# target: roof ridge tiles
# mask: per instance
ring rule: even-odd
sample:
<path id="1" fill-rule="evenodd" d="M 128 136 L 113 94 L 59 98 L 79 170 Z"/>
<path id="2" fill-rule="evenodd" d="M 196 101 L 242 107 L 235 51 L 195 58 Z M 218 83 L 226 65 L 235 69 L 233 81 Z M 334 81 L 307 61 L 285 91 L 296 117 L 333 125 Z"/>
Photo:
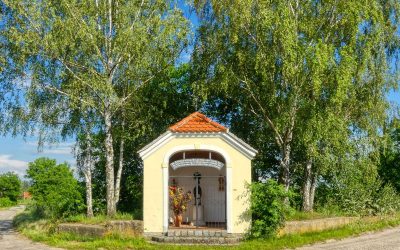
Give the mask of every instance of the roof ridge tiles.
<path id="1" fill-rule="evenodd" d="M 173 132 L 183 133 L 200 132 L 228 132 L 228 129 L 222 125 L 214 121 L 203 114 L 197 111 L 184 118 L 180 121 L 169 127 L 169 130 Z"/>

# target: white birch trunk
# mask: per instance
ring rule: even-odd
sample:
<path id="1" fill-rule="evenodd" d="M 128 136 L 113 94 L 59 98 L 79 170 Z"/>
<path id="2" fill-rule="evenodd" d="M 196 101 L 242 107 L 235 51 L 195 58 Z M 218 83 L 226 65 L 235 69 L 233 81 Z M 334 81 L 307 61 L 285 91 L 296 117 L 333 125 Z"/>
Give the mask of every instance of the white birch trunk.
<path id="1" fill-rule="evenodd" d="M 86 199 L 87 213 L 87 217 L 91 218 L 92 216 L 93 218 L 93 211 L 92 192 L 92 174 L 90 169 L 86 169 L 86 171 L 84 175 L 85 176 L 86 194 Z"/>
<path id="2" fill-rule="evenodd" d="M 289 145 L 285 145 L 282 150 L 281 153 L 280 167 L 281 169 L 280 179 L 280 183 L 284 185 L 286 191 L 289 191 L 290 185 L 290 160 L 291 146 Z"/>
<path id="3" fill-rule="evenodd" d="M 107 216 L 112 217 L 116 214 L 116 209 L 114 195 L 115 194 L 114 187 L 114 154 L 113 143 L 112 130 L 111 132 L 112 126 L 112 121 L 110 112 L 107 108 L 104 113 L 105 131 L 106 138 L 105 139 L 105 143 L 106 165 L 106 185 L 107 193 L 106 191 L 107 209 Z"/>
<path id="4" fill-rule="evenodd" d="M 89 128 L 86 128 L 86 141 L 87 139 L 86 146 L 86 151 L 85 158 L 84 163 L 85 161 L 84 171 L 86 190 L 86 199 L 87 213 L 87 217 L 93 217 L 93 212 L 92 191 L 92 172 L 93 166 L 92 151 L 91 136 Z"/>
<path id="5" fill-rule="evenodd" d="M 304 176 L 304 180 L 303 190 L 303 195 L 302 210 L 306 212 L 310 212 L 312 209 L 310 205 L 310 195 L 312 180 L 312 161 L 310 160 L 308 160 L 305 167 Z"/>
<path id="6" fill-rule="evenodd" d="M 313 176 L 311 185 L 310 190 L 310 211 L 313 211 L 314 207 L 315 190 L 316 190 L 318 174 L 316 171 Z"/>
<path id="7" fill-rule="evenodd" d="M 315 193 L 317 183 L 318 173 L 315 171 L 313 171 L 312 165 L 312 160 L 308 160 L 305 169 L 304 183 L 303 190 L 303 199 L 302 210 L 306 212 L 312 212 L 314 207 L 314 203 Z"/>
<path id="8" fill-rule="evenodd" d="M 124 154 L 123 156 L 124 150 L 124 138 L 122 134 L 120 141 L 119 161 L 119 165 L 116 178 L 115 187 L 115 206 L 117 206 L 120 196 L 120 186 L 122 174 L 123 166 Z M 123 128 L 125 124 L 123 120 L 122 125 Z"/>

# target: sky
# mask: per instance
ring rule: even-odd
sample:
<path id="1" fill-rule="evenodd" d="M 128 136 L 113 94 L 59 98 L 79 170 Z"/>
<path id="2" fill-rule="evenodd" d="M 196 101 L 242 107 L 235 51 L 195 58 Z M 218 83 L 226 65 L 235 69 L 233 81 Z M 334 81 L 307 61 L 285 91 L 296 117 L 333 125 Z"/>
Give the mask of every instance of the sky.
<path id="1" fill-rule="evenodd" d="M 73 169 L 77 165 L 72 152 L 73 143 L 72 139 L 52 145 L 45 145 L 42 150 L 38 152 L 38 143 L 37 138 L 33 137 L 22 138 L 21 136 L 14 137 L 9 135 L 4 137 L 0 137 L 0 174 L 9 171 L 17 173 L 22 179 L 24 175 L 29 163 L 40 157 L 48 157 L 54 159 L 59 163 L 67 162 Z M 184 11 L 185 15 L 190 21 L 193 29 L 199 24 L 196 15 L 190 9 L 188 6 L 182 5 L 180 6 Z M 400 91 L 391 91 L 387 97 L 390 102 L 400 105 Z M 187 51 L 182 54 L 182 61 L 186 61 L 190 59 L 190 52 L 193 47 L 189 47 Z"/>
<path id="2" fill-rule="evenodd" d="M 396 105 L 400 105 L 400 92 L 398 91 L 391 91 L 388 95 L 388 97 L 387 97 L 390 102 L 393 102 L 398 104 Z"/>
<path id="3" fill-rule="evenodd" d="M 11 171 L 17 173 L 20 177 L 24 176 L 29 163 L 40 157 L 48 157 L 57 160 L 58 163 L 66 162 L 74 168 L 76 165 L 72 152 L 73 142 L 62 142 L 49 146 L 45 146 L 39 153 L 38 148 L 38 140 L 34 137 L 23 138 L 19 136 L 15 137 L 10 136 L 0 137 L 0 173 L 8 172 Z"/>

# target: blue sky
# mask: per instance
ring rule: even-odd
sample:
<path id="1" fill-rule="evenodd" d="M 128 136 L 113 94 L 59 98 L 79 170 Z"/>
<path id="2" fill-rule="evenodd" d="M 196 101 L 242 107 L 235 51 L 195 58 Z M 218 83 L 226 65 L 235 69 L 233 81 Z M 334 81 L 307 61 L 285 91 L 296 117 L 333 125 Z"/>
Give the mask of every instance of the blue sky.
<path id="1" fill-rule="evenodd" d="M 0 137 L 0 173 L 12 171 L 23 177 L 27 168 L 29 162 L 33 161 L 39 157 L 47 157 L 55 159 L 60 163 L 65 162 L 69 163 L 74 168 L 76 164 L 72 153 L 73 141 L 60 142 L 60 143 L 52 145 L 46 145 L 39 153 L 38 148 L 37 138 L 31 137 L 23 138 L 19 136 L 15 137 L 9 136 L 4 137 Z M 181 5 L 180 7 L 184 10 L 185 16 L 189 19 L 192 24 L 192 28 L 194 28 L 199 24 L 196 16 L 187 5 Z M 392 91 L 387 95 L 388 100 L 400 106 L 400 93 L 397 91 Z M 190 60 L 190 52 L 192 47 L 189 48 L 182 56 L 182 61 Z"/>
<path id="2" fill-rule="evenodd" d="M 47 157 L 55 159 L 59 162 L 65 162 L 69 163 L 72 167 L 76 166 L 72 151 L 73 142 L 61 142 L 57 144 L 49 146 L 45 146 L 41 152 L 39 152 L 37 147 L 38 145 L 37 139 L 33 137 L 29 137 L 24 139 L 19 136 L 17 137 L 7 136 L 5 137 L 0 137 L 0 173 L 5 172 L 12 171 L 23 177 L 24 174 L 29 162 L 33 161 L 39 157 Z"/>
<path id="3" fill-rule="evenodd" d="M 396 105 L 400 105 L 400 92 L 398 91 L 391 91 L 388 96 L 388 100 L 391 102 L 394 102 L 398 104 Z"/>

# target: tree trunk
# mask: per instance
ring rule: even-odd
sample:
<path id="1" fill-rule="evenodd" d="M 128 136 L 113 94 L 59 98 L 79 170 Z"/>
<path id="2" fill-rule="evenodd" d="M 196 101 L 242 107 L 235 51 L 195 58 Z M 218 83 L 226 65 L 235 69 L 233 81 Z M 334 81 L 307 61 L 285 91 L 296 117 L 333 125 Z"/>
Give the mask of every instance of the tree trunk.
<path id="1" fill-rule="evenodd" d="M 89 169 L 90 170 L 86 170 L 85 176 L 86 188 L 86 199 L 87 213 L 87 217 L 91 218 L 92 216 L 93 218 L 93 211 L 92 192 L 92 179 L 91 170 Z"/>
<path id="2" fill-rule="evenodd" d="M 303 194 L 303 199 L 302 210 L 306 212 L 312 212 L 314 207 L 314 200 L 316 187 L 317 183 L 318 174 L 315 170 L 313 174 L 313 170 L 312 165 L 313 165 L 312 160 L 308 160 L 306 164 L 304 177 Z"/>
<path id="3" fill-rule="evenodd" d="M 285 146 L 284 144 L 282 151 L 281 151 L 280 170 L 280 176 L 279 180 L 280 184 L 284 185 L 286 191 L 289 191 L 290 185 L 290 160 L 291 146 L 287 144 Z"/>
<path id="4" fill-rule="evenodd" d="M 84 162 L 83 171 L 85 179 L 86 193 L 87 218 L 88 217 L 93 217 L 93 212 L 92 191 L 92 171 L 93 167 L 92 150 L 91 137 L 90 130 L 87 126 L 86 128 L 86 147 L 84 157 Z"/>
<path id="5" fill-rule="evenodd" d="M 106 165 L 106 185 L 107 193 L 106 191 L 107 207 L 107 216 L 112 217 L 116 214 L 116 209 L 114 195 L 115 194 L 114 187 L 114 156 L 113 143 L 112 130 L 111 132 L 112 127 L 111 114 L 107 108 L 104 113 L 105 131 L 106 138 L 105 139 L 105 143 Z"/>
<path id="6" fill-rule="evenodd" d="M 123 159 L 124 147 L 124 134 L 123 136 L 124 131 L 123 127 L 125 126 L 125 122 L 123 119 L 122 126 L 122 133 L 120 141 L 119 160 L 119 165 L 116 178 L 115 189 L 115 207 L 118 204 L 120 195 L 120 184 L 122 175 L 123 163 L 124 157 Z"/>
<path id="7" fill-rule="evenodd" d="M 310 199 L 311 201 L 311 196 L 312 176 L 312 160 L 308 160 L 305 167 L 304 175 L 303 193 L 303 197 L 302 210 L 306 212 L 310 212 L 312 209 Z"/>
<path id="8" fill-rule="evenodd" d="M 317 183 L 318 174 L 315 170 L 314 172 L 315 172 L 312 179 L 310 190 L 310 207 L 311 211 L 313 211 L 314 205 L 315 192 Z"/>

